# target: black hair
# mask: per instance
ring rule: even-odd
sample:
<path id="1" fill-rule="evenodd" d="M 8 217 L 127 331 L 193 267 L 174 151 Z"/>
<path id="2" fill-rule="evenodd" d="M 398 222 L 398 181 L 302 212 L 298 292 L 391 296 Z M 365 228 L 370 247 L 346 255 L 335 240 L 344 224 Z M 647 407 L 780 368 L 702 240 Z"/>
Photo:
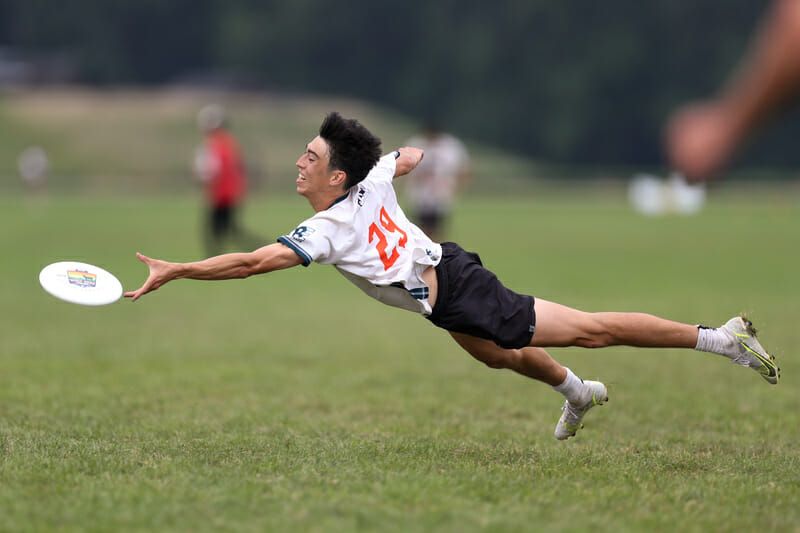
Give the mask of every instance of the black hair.
<path id="1" fill-rule="evenodd" d="M 340 170 L 346 173 L 345 189 L 348 189 L 364 179 L 377 162 L 381 154 L 381 140 L 374 135 L 355 119 L 345 119 L 337 112 L 331 112 L 325 118 L 319 130 L 319 136 L 327 143 L 329 150 L 329 170 Z"/>

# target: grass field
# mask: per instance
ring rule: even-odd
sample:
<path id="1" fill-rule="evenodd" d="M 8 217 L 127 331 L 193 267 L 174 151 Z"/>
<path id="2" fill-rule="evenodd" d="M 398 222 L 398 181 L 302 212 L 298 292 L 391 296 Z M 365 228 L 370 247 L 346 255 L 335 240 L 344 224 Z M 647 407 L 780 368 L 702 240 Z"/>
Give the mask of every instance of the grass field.
<path id="1" fill-rule="evenodd" d="M 167 259 L 188 260 L 200 257 L 198 198 L 52 197 L 47 205 L 31 205 L 16 198 L 0 200 L 0 291 L 3 313 L 0 329 L 0 531 L 591 531 L 800 531 L 800 426 L 798 382 L 800 267 L 798 202 L 787 190 L 760 194 L 755 203 L 721 189 L 699 217 L 650 219 L 637 217 L 616 196 L 549 194 L 510 198 L 469 198 L 459 206 L 450 235 L 480 255 L 509 287 L 587 310 L 641 310 L 688 322 L 717 325 L 739 312 L 749 312 L 783 369 L 783 381 L 773 388 L 754 373 L 711 355 L 679 350 L 654 351 L 557 349 L 552 355 L 584 377 L 600 379 L 609 384 L 610 404 L 592 412 L 577 437 L 561 443 L 552 438 L 562 398 L 544 385 L 481 366 L 423 318 L 372 301 L 328 267 L 314 265 L 251 279 L 225 282 L 177 281 L 135 303 L 125 301 L 101 308 L 82 308 L 55 300 L 38 288 L 37 273 L 48 262 L 69 258 L 94 262 L 116 273 L 127 289 L 143 282 L 147 270 L 133 257 L 136 251 Z M 302 197 L 260 197 L 248 207 L 246 223 L 272 238 L 290 230 L 311 212 Z"/>

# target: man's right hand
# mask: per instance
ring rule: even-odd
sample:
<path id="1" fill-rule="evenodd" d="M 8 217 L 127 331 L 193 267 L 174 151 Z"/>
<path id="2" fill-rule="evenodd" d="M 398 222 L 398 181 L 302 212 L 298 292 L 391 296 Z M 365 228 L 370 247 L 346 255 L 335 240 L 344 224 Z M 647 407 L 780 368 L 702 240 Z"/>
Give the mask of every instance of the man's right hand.
<path id="1" fill-rule="evenodd" d="M 125 292 L 123 296 L 131 298 L 132 301 L 135 301 L 142 296 L 157 289 L 169 281 L 173 279 L 170 268 L 169 267 L 170 263 L 164 261 L 151 258 L 137 252 L 137 258 L 148 266 L 149 270 L 149 274 L 147 280 L 138 290 Z"/>

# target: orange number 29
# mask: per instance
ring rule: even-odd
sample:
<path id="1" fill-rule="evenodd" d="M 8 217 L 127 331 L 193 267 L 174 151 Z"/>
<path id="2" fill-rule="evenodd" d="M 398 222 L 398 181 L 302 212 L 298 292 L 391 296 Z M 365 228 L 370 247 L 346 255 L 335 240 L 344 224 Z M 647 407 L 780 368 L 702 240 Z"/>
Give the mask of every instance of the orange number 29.
<path id="1" fill-rule="evenodd" d="M 406 232 L 399 228 L 389 216 L 384 207 L 381 207 L 379 219 L 380 225 L 389 233 L 399 233 L 401 236 L 396 247 L 392 249 L 391 254 L 387 254 L 388 242 L 387 237 L 374 221 L 369 228 L 369 242 L 372 243 L 375 237 L 377 238 L 376 247 L 380 258 L 383 263 L 386 271 L 396 262 L 399 257 L 399 253 L 397 247 L 405 247 L 408 239 Z"/>

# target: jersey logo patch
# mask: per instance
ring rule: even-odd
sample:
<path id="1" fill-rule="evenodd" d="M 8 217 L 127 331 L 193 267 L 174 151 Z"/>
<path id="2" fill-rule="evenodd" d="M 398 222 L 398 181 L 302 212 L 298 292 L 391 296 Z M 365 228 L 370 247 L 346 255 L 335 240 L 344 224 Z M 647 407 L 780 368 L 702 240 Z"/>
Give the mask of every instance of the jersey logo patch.
<path id="1" fill-rule="evenodd" d="M 315 232 L 315 229 L 307 226 L 299 226 L 292 232 L 291 237 L 294 240 L 298 242 L 304 242 L 306 238 Z"/>

